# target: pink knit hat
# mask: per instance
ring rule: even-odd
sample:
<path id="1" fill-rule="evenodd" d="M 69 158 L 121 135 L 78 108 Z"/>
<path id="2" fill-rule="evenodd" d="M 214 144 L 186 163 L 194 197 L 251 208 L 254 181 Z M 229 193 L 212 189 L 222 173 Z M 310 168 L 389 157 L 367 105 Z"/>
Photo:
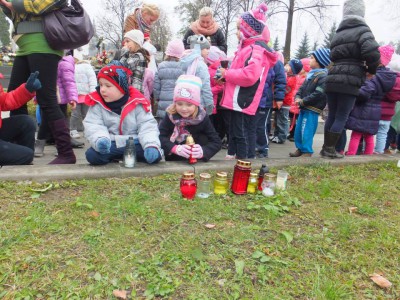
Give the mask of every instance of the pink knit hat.
<path id="1" fill-rule="evenodd" d="M 239 27 L 242 34 L 245 39 L 256 36 L 261 36 L 267 43 L 270 39 L 270 33 L 268 28 L 266 24 L 266 13 L 268 9 L 266 3 L 261 3 L 259 6 L 251 11 L 243 13 L 240 17 L 240 23 Z"/>
<path id="2" fill-rule="evenodd" d="M 192 75 L 181 75 L 177 80 L 175 86 L 173 100 L 174 102 L 179 101 L 183 101 L 188 102 L 197 106 L 199 106 L 201 100 L 200 95 L 202 86 L 202 82 L 200 78 L 196 76 Z"/>
<path id="3" fill-rule="evenodd" d="M 170 41 L 167 46 L 165 54 L 172 57 L 181 58 L 182 55 L 185 49 L 184 50 L 184 45 L 182 41 L 183 40 L 177 39 Z"/>
<path id="4" fill-rule="evenodd" d="M 391 60 L 392 58 L 392 56 L 395 50 L 393 46 L 391 45 L 387 45 L 383 46 L 380 46 L 378 49 L 380 53 L 381 57 L 380 60 L 382 65 L 387 66 Z"/>
<path id="5" fill-rule="evenodd" d="M 211 46 L 206 60 L 208 64 L 213 64 L 218 61 L 221 60 L 226 60 L 227 58 L 226 54 L 217 47 L 215 46 Z"/>
<path id="6" fill-rule="evenodd" d="M 309 73 L 311 69 L 310 64 L 310 58 L 303 58 L 302 60 L 301 58 L 301 63 L 302 61 L 304 71 L 308 73 L 308 71 Z"/>

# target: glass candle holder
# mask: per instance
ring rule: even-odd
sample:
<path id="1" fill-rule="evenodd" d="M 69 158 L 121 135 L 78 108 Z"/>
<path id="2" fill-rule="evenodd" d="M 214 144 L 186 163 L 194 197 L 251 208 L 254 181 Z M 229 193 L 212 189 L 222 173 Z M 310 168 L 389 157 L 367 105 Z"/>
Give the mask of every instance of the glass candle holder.
<path id="1" fill-rule="evenodd" d="M 228 181 L 228 177 L 226 172 L 218 172 L 214 180 L 214 194 L 219 195 L 223 195 L 227 193 L 229 184 Z"/>
<path id="2" fill-rule="evenodd" d="M 250 175 L 251 169 L 251 162 L 240 160 L 238 160 L 234 168 L 234 172 L 232 182 L 231 189 L 233 193 L 239 195 L 246 194 L 247 192 L 247 187 Z"/>
<path id="3" fill-rule="evenodd" d="M 264 175 L 264 179 L 262 185 L 262 191 L 263 195 L 268 196 L 273 196 L 275 192 L 276 182 L 276 175 L 274 174 L 268 173 Z"/>
<path id="4" fill-rule="evenodd" d="M 247 193 L 253 194 L 256 193 L 258 184 L 258 174 L 256 173 L 250 173 L 250 177 L 248 183 L 247 189 Z"/>
<path id="5" fill-rule="evenodd" d="M 210 195 L 211 179 L 211 175 L 207 173 L 201 173 L 200 175 L 200 179 L 198 183 L 197 190 L 197 196 L 200 198 L 208 198 Z"/>
<path id="6" fill-rule="evenodd" d="M 276 187 L 279 189 L 284 190 L 286 189 L 288 176 L 289 175 L 288 172 L 287 172 L 283 170 L 278 170 L 276 181 Z"/>
<path id="7" fill-rule="evenodd" d="M 180 190 L 183 198 L 190 200 L 192 200 L 195 196 L 197 189 L 197 182 L 195 178 L 195 174 L 192 172 L 184 172 L 180 181 Z"/>

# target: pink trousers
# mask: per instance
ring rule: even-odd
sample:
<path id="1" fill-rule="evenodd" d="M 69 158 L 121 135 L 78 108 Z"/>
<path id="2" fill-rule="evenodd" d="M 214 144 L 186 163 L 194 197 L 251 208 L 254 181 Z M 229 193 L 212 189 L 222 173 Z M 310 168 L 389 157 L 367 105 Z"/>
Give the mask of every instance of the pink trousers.
<path id="1" fill-rule="evenodd" d="M 364 137 L 365 145 L 364 155 L 371 155 L 373 154 L 374 146 L 374 135 L 367 134 L 355 131 L 352 131 L 352 132 L 348 148 L 346 155 L 356 155 L 361 138 L 362 137 Z"/>

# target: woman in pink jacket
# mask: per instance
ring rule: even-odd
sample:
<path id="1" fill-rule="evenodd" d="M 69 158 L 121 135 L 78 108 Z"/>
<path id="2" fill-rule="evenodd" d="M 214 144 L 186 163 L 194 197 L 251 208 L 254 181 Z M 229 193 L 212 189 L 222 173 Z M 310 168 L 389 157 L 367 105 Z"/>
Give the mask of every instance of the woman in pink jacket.
<path id="1" fill-rule="evenodd" d="M 221 80 L 225 80 L 225 91 L 220 105 L 231 110 L 231 116 L 229 132 L 229 142 L 227 159 L 242 158 L 255 158 L 256 131 L 255 116 L 263 90 L 266 78 L 269 68 L 275 64 L 277 60 L 277 54 L 272 51 L 267 45 L 270 38 L 269 30 L 265 23 L 266 19 L 265 14 L 267 10 L 266 4 L 262 3 L 255 9 L 240 16 L 237 25 L 238 30 L 237 34 L 240 44 L 229 69 L 220 68 L 221 76 Z"/>

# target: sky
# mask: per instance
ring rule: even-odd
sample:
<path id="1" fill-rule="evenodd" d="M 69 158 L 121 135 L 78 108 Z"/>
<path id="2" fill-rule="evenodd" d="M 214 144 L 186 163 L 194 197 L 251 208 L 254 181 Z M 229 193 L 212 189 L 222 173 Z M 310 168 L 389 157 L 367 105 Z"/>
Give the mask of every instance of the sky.
<path id="1" fill-rule="evenodd" d="M 374 0 L 364 0 L 366 5 L 366 21 L 374 34 L 376 39 L 380 43 L 388 43 L 391 41 L 395 42 L 400 41 L 400 19 L 398 15 L 397 20 L 385 11 L 382 10 L 382 2 Z M 306 30 L 310 40 L 310 47 L 314 44 L 315 40 L 322 45 L 324 38 L 324 31 L 327 35 L 334 21 L 340 22 L 342 14 L 342 8 L 344 0 L 329 0 L 329 4 L 338 4 L 337 8 L 331 8 L 332 12 L 329 12 L 328 16 L 323 25 L 323 32 L 316 23 L 308 21 L 307 15 L 298 16 L 294 19 L 292 35 L 292 54 L 294 53 Z M 277 35 L 280 45 L 283 46 L 285 37 L 286 25 L 286 15 L 282 14 L 282 18 L 272 18 L 267 21 L 271 34 L 271 38 L 273 41 Z M 147 1 L 158 5 L 167 12 L 170 19 L 170 23 L 175 22 L 180 19 L 174 13 L 173 7 L 177 5 L 178 0 L 151 0 Z M 98 5 L 105 0 L 81 0 L 85 8 L 92 17 L 101 16 L 102 11 L 102 5 Z M 229 43 L 230 50 L 235 51 L 237 41 L 234 36 Z M 172 29 L 178 30 L 181 26 L 174 26 Z M 400 9 L 399 4 L 396 8 Z"/>

